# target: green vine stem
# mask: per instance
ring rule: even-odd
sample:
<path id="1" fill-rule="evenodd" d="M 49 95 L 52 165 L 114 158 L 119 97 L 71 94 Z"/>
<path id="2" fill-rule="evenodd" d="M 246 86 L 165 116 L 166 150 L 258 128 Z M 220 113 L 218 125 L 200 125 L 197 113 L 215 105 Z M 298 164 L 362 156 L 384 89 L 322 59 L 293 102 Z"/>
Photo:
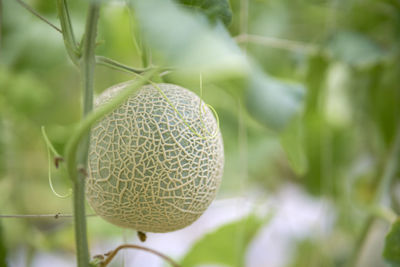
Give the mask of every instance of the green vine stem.
<path id="1" fill-rule="evenodd" d="M 376 213 L 376 207 L 379 207 L 382 203 L 385 196 L 389 198 L 390 194 L 391 185 L 393 181 L 396 176 L 396 173 L 399 168 L 400 146 L 400 123 L 399 121 L 396 131 L 393 145 L 392 146 L 387 159 L 382 176 L 381 176 L 376 189 L 372 205 L 375 206 L 375 213 L 374 209 L 367 218 L 363 228 L 354 248 L 355 248 L 348 261 L 347 266 L 351 267 L 356 266 L 357 262 L 358 262 L 366 243 L 368 235 L 373 226 L 376 219 L 384 217 L 388 222 L 393 222 L 393 221 L 397 215 L 389 210 L 387 211 L 380 209 Z"/>
<path id="2" fill-rule="evenodd" d="M 76 162 L 76 153 L 79 145 L 84 136 L 88 134 L 92 125 L 98 120 L 121 104 L 137 89 L 141 86 L 147 81 L 155 74 L 157 70 L 155 69 L 141 77 L 134 83 L 125 90 L 124 90 L 109 102 L 103 105 L 87 115 L 81 122 L 69 140 L 66 146 L 66 156 L 67 168 L 71 178 L 75 178 L 77 174 L 77 170 L 75 162 Z"/>
<path id="3" fill-rule="evenodd" d="M 92 1 L 89 6 L 82 49 L 82 56 L 80 62 L 80 68 L 83 87 L 83 119 L 93 110 L 93 95 L 94 79 L 95 57 L 95 52 L 97 28 L 99 15 L 100 5 L 97 1 Z M 75 235 L 77 254 L 77 263 L 78 267 L 85 267 L 89 266 L 89 255 L 86 226 L 85 205 L 85 182 L 86 176 L 84 173 L 70 172 L 73 179 L 73 188 L 74 190 L 73 199 L 75 231 Z M 77 159 L 67 163 L 77 166 L 86 166 L 87 162 L 89 143 L 89 134 L 86 134 L 82 139 L 79 145 L 77 153 Z"/>

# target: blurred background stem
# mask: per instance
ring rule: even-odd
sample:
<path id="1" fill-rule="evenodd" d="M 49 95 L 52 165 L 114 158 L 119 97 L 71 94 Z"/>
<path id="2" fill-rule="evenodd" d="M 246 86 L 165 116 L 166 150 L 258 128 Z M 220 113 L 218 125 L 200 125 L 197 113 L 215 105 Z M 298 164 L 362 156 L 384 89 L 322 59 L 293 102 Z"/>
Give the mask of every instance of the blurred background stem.
<path id="1" fill-rule="evenodd" d="M 394 139 L 393 144 L 388 155 L 384 169 L 383 174 L 378 182 L 377 187 L 373 201 L 375 205 L 381 205 L 386 201 L 390 201 L 390 192 L 392 183 L 394 179 L 399 166 L 400 146 L 400 123 L 398 123 Z M 363 228 L 359 237 L 355 244 L 354 251 L 350 257 L 347 266 L 356 266 L 362 256 L 362 252 L 365 247 L 370 233 L 376 220 L 380 218 L 376 213 L 371 213 L 366 220 L 364 224 Z"/>

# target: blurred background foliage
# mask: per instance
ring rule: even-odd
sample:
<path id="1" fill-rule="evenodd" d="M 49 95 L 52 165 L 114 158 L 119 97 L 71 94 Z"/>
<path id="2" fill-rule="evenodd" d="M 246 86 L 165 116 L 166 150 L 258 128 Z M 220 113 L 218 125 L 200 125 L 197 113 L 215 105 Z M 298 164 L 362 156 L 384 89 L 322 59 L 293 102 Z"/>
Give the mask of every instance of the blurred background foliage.
<path id="1" fill-rule="evenodd" d="M 334 225 L 323 239 L 312 235 L 292 241 L 295 249 L 287 258 L 286 266 L 345 266 L 360 245 L 358 241 L 370 211 L 367 207 L 372 201 L 394 145 L 400 118 L 400 3 L 395 0 L 264 0 L 178 1 L 180 5 L 195 12 L 182 12 L 168 1 L 108 1 L 101 10 L 97 53 L 131 66 L 142 67 L 141 57 L 145 50 L 151 50 L 153 64 L 180 66 L 177 71 L 163 77 L 164 81 L 184 85 L 199 94 L 199 73 L 203 73 L 204 91 L 202 97 L 218 111 L 225 146 L 226 166 L 219 199 L 257 195 L 257 202 L 265 201 L 289 184 L 294 184 L 312 198 L 330 202 Z M 78 71 L 67 58 L 62 36 L 13 1 L 2 2 L 0 59 L 0 214 L 50 214 L 71 212 L 71 200 L 55 198 L 48 185 L 46 150 L 39 126 L 45 125 L 50 138 L 59 151 L 63 151 L 65 143 L 80 117 L 80 85 Z M 74 247 L 71 221 L 67 219 L 2 219 L 0 233 L 0 267 L 6 255 L 11 263 L 23 251 L 25 265 L 29 266 L 38 251 L 55 252 L 73 257 Z M 269 220 L 250 216 L 233 221 L 199 239 L 182 259 L 183 266 L 195 266 L 199 264 L 219 264 L 227 266 L 244 266 L 246 249 L 262 225 L 268 227 Z M 133 75 L 98 66 L 96 70 L 95 91 L 99 93 L 111 85 L 131 79 Z M 96 218 L 89 218 L 91 244 L 122 235 L 123 231 Z M 73 25 L 77 37 L 83 33 L 87 1 L 69 1 Z M 387 223 L 380 227 L 382 234 L 364 246 L 375 246 L 372 254 L 363 256 L 376 259 L 369 266 L 384 266 L 382 242 L 389 227 Z M 29 0 L 29 4 L 54 24 L 58 25 L 55 1 Z M 400 213 L 399 170 L 391 187 L 392 210 Z M 61 172 L 53 170 L 55 187 L 65 193 L 70 186 L 68 179 Z M 396 250 L 385 248 L 385 256 L 395 266 L 400 263 Z M 239 249 L 230 243 L 239 231 Z M 392 235 L 387 238 L 393 246 L 400 243 Z"/>

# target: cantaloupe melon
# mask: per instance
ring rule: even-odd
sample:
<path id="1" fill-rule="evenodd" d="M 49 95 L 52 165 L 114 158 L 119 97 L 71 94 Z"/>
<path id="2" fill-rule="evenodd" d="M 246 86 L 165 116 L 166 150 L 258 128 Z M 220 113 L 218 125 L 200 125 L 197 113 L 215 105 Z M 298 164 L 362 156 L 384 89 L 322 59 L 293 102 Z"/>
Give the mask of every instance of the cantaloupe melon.
<path id="1" fill-rule="evenodd" d="M 144 85 L 123 104 L 92 126 L 89 152 L 88 175 L 86 186 L 87 200 L 98 215 L 116 225 L 146 232 L 167 232 L 183 228 L 194 222 L 207 208 L 215 197 L 220 184 L 223 171 L 224 159 L 223 142 L 216 120 L 211 111 L 196 94 L 182 87 L 171 84 Z M 125 83 L 109 88 L 97 98 L 95 106 L 103 105 L 131 83 Z"/>

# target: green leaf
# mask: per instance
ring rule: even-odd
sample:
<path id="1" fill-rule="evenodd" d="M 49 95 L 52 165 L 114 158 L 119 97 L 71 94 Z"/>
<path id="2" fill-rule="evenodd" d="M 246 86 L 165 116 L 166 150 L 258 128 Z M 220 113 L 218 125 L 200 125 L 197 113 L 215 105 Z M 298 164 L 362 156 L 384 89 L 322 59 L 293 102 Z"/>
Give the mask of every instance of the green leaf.
<path id="1" fill-rule="evenodd" d="M 130 0 L 133 6 L 140 26 L 148 45 L 152 48 L 152 57 L 157 60 L 158 65 L 163 64 L 167 66 L 175 67 L 187 77 L 199 80 L 199 73 L 209 80 L 221 80 L 231 77 L 242 76 L 247 74 L 249 70 L 249 64 L 245 56 L 221 23 L 211 25 L 206 21 L 202 15 L 192 13 L 169 0 L 157 1 L 159 0 Z"/>
<path id="2" fill-rule="evenodd" d="M 266 219 L 260 219 L 254 215 L 250 215 L 235 222 L 232 222 L 221 227 L 214 232 L 208 234 L 194 244 L 191 250 L 186 254 L 181 263 L 182 266 L 189 267 L 206 264 L 220 264 L 230 266 L 244 266 L 245 253 L 250 242 L 254 237 L 258 230 L 266 223 Z"/>
<path id="3" fill-rule="evenodd" d="M 343 31 L 338 33 L 332 37 L 328 45 L 328 50 L 332 57 L 337 60 L 338 59 L 347 63 L 353 66 L 360 67 L 372 65 L 376 64 L 384 58 L 385 54 L 381 48 L 371 40 L 364 35 L 356 32 Z"/>
<path id="4" fill-rule="evenodd" d="M 266 75 L 260 71 L 255 71 L 250 78 L 249 85 L 246 94 L 246 105 L 249 112 L 253 117 L 261 123 L 272 129 L 280 131 L 284 129 L 291 119 L 302 110 L 305 89 L 299 84 L 292 84 L 281 81 Z"/>
<path id="5" fill-rule="evenodd" d="M 394 264 L 400 264 L 400 221 L 399 219 L 393 223 L 390 230 L 385 239 L 385 244 L 383 253 L 383 257 L 388 261 Z"/>
<path id="6" fill-rule="evenodd" d="M 229 26 L 232 20 L 232 11 L 229 4 L 229 0 L 178 0 L 178 2 L 193 9 L 197 11 L 198 10 L 205 14 L 210 21 L 213 22 L 220 20 L 226 25 L 224 26 Z"/>

